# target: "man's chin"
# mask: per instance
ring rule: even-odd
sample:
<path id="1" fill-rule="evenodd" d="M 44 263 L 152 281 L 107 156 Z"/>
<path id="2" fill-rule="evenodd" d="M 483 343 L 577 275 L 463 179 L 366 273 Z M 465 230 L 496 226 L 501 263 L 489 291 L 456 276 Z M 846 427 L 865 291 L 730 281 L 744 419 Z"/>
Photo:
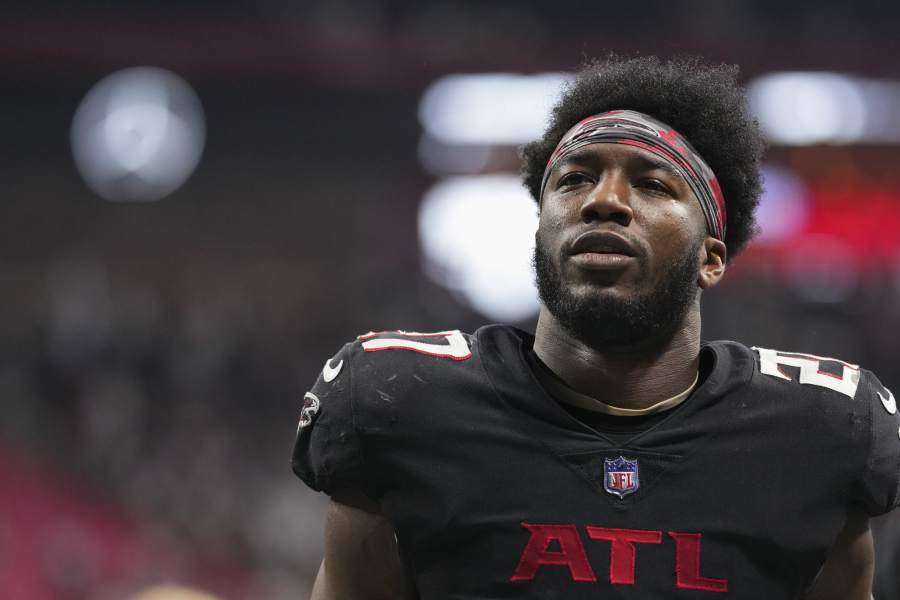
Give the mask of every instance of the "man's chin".
<path id="1" fill-rule="evenodd" d="M 564 284 L 573 286 L 578 285 L 585 285 L 599 287 L 611 287 L 621 285 L 636 285 L 637 281 L 641 276 L 641 271 L 633 260 L 629 263 L 620 268 L 607 268 L 599 269 L 585 268 L 570 259 L 562 263 L 560 270 Z"/>
<path id="2" fill-rule="evenodd" d="M 630 302 L 640 297 L 640 293 L 636 290 L 631 282 L 625 281 L 620 277 L 612 280 L 601 279 L 579 280 L 566 282 L 567 295 L 581 302 L 587 302 L 609 300 L 620 302 Z"/>
<path id="3" fill-rule="evenodd" d="M 680 326 L 689 307 L 696 298 L 699 246 L 684 256 L 682 260 L 660 274 L 665 280 L 656 282 L 648 281 L 644 270 L 633 261 L 621 269 L 585 269 L 565 259 L 555 264 L 543 250 L 538 236 L 534 258 L 536 281 L 541 301 L 562 327 L 586 344 L 599 349 L 610 345 L 633 344 L 662 338 L 671 334 Z"/>

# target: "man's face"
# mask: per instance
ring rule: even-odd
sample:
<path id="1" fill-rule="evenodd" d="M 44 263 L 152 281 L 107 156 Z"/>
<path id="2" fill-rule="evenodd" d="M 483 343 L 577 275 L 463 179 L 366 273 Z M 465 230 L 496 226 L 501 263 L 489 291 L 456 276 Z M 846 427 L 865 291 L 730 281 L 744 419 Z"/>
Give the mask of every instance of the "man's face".
<path id="1" fill-rule="evenodd" d="M 544 190 L 534 258 L 539 292 L 544 305 L 571 334 L 595 349 L 610 344 L 634 344 L 673 334 L 679 328 L 689 307 L 697 300 L 699 274 L 705 255 L 706 224 L 699 203 L 686 182 L 664 160 L 645 150 L 621 144 L 597 143 L 574 151 L 556 163 Z"/>

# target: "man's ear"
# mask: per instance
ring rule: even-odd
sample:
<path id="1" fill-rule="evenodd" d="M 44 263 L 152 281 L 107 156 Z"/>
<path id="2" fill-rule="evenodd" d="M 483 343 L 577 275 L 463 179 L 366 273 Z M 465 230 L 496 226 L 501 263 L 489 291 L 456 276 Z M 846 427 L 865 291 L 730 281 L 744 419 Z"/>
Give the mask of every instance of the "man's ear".
<path id="1" fill-rule="evenodd" d="M 724 275 L 726 269 L 727 255 L 727 249 L 725 243 L 711 236 L 706 236 L 700 252 L 700 268 L 698 280 L 698 284 L 701 289 L 708 289 L 717 285 Z"/>

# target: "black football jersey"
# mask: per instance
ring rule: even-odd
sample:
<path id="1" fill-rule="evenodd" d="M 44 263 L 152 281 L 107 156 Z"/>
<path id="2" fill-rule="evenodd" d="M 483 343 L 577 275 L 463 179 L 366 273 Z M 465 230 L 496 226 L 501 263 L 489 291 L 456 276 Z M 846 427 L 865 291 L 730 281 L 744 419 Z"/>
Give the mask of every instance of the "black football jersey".
<path id="1" fill-rule="evenodd" d="M 851 507 L 876 515 L 892 510 L 900 501 L 900 418 L 894 397 L 871 373 L 839 360 L 744 346 L 730 341 L 705 343 L 701 350 L 708 372 L 690 397 L 644 431 L 609 437 L 577 420 L 541 387 L 526 358 L 534 338 L 509 326 L 486 326 L 470 336 L 457 331 L 428 334 L 391 332 L 363 335 L 330 359 L 304 401 L 293 458 L 293 471 L 311 487 L 328 493 L 347 487 L 375 498 L 394 525 L 403 562 L 422 599 L 586 599 L 729 598 L 774 600 L 796 598 L 814 581 Z"/>

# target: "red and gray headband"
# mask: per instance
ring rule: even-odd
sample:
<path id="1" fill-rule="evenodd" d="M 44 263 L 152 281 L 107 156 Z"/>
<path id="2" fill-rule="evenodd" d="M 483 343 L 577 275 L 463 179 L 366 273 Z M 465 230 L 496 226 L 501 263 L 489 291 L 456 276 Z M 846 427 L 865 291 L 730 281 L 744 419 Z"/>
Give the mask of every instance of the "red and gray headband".
<path id="1" fill-rule="evenodd" d="M 614 110 L 585 118 L 564 134 L 551 155 L 544 172 L 541 188 L 542 196 L 552 168 L 565 155 L 586 145 L 597 143 L 619 143 L 644 149 L 664 159 L 680 173 L 698 199 L 705 216 L 710 234 L 720 240 L 724 240 L 726 217 L 725 200 L 716 177 L 712 170 L 686 139 L 675 130 L 645 114 L 629 110 Z"/>

